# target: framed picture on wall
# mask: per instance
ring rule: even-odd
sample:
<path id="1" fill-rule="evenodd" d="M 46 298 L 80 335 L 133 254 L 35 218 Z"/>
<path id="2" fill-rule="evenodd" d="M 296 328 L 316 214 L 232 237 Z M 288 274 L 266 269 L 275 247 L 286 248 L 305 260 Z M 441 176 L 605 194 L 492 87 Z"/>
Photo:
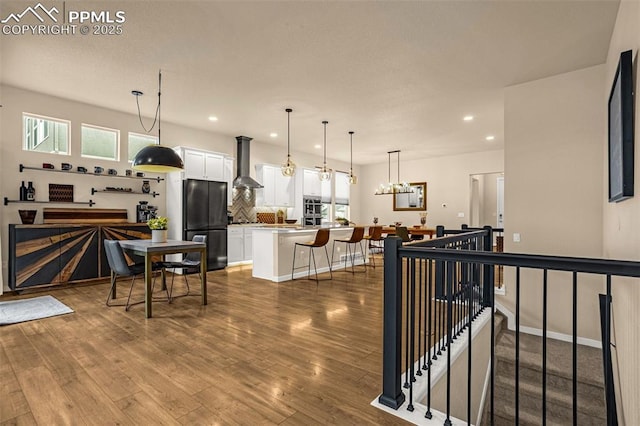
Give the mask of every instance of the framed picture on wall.
<path id="1" fill-rule="evenodd" d="M 609 99 L 608 107 L 608 186 L 609 202 L 618 202 L 634 196 L 634 124 L 633 63 L 632 50 L 621 53 Z"/>

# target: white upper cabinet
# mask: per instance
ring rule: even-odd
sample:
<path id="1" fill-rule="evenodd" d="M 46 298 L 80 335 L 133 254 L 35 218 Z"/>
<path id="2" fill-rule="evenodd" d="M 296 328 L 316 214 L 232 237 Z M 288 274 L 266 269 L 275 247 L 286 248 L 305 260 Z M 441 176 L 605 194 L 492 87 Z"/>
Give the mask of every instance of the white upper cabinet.
<path id="1" fill-rule="evenodd" d="M 223 154 L 216 153 L 186 148 L 179 147 L 175 149 L 184 161 L 184 178 L 208 180 L 213 181 L 226 181 L 225 177 L 224 162 L 225 158 Z"/>
<path id="2" fill-rule="evenodd" d="M 231 206 L 233 202 L 233 181 L 235 177 L 234 170 L 234 159 L 231 157 L 225 157 L 224 160 L 223 181 L 228 183 L 227 192 L 227 202 L 228 206 Z"/>
<path id="3" fill-rule="evenodd" d="M 303 196 L 313 196 L 322 197 L 322 183 L 319 179 L 319 175 L 317 170 L 307 169 L 303 169 Z"/>
<path id="4" fill-rule="evenodd" d="M 256 205 L 261 206 L 271 206 L 292 207 L 294 204 L 295 190 L 295 179 L 283 176 L 279 166 L 275 166 L 264 164 L 260 164 L 256 166 L 256 174 L 257 180 L 265 187 L 256 191 Z"/>

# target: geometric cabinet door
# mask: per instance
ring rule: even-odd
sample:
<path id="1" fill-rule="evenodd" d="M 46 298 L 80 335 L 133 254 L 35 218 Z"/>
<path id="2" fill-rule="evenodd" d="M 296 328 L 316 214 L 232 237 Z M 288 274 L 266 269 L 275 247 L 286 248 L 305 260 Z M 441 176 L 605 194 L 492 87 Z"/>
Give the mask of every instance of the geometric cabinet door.
<path id="1" fill-rule="evenodd" d="M 62 225 L 58 227 L 22 227 L 18 225 L 10 225 L 9 234 L 10 259 L 9 264 L 9 282 L 11 289 L 15 290 L 46 285 L 54 285 L 74 281 L 90 279 L 99 277 L 98 262 L 98 226 L 84 226 Z"/>

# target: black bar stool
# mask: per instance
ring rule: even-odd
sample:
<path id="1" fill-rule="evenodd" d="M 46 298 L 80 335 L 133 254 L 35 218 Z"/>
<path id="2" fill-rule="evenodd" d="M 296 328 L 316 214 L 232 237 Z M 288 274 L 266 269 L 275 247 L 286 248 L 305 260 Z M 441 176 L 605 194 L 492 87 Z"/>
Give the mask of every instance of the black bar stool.
<path id="1" fill-rule="evenodd" d="M 364 237 L 364 227 L 358 226 L 353 229 L 351 237 L 347 240 L 335 239 L 333 243 L 332 254 L 332 260 L 334 259 L 335 243 L 346 243 L 345 264 L 345 271 L 347 267 L 347 258 L 351 259 L 351 265 L 352 273 L 355 273 L 354 263 L 355 259 L 356 251 L 351 249 L 353 245 L 359 244 L 362 255 L 363 263 L 364 268 L 366 269 L 366 264 L 364 264 L 365 256 L 364 251 L 362 245 L 362 241 Z M 360 272 L 365 272 L 364 270 Z"/>
<path id="2" fill-rule="evenodd" d="M 332 265 L 329 259 L 328 252 L 326 246 L 329 240 L 330 230 L 322 228 L 317 231 L 314 241 L 306 243 L 295 243 L 294 248 L 294 252 L 291 276 L 294 281 L 294 270 L 303 268 L 305 266 L 295 267 L 295 262 L 297 247 L 301 246 L 310 248 L 307 279 L 319 282 L 316 263 L 315 259 L 314 250 L 316 248 L 324 247 L 325 253 L 329 267 L 330 276 L 332 280 Z M 314 266 L 315 279 L 310 278 L 310 269 L 312 258 Z"/>

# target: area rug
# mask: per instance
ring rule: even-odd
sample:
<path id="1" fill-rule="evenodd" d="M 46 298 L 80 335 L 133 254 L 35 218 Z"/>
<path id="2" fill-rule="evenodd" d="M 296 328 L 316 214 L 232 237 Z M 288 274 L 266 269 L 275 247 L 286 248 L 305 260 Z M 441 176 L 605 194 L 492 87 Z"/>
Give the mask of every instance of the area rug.
<path id="1" fill-rule="evenodd" d="M 47 295 L 28 299 L 16 300 L 4 302 L 0 302 L 0 326 L 12 324 L 39 319 L 75 312 L 70 308 L 51 296 Z"/>

